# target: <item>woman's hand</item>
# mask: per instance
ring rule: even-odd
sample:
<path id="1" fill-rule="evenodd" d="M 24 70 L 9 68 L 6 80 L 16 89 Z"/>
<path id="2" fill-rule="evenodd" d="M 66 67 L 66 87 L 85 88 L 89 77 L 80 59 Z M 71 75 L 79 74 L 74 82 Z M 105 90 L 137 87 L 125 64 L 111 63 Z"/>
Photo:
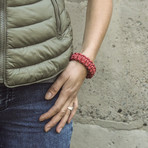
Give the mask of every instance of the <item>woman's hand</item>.
<path id="1" fill-rule="evenodd" d="M 78 103 L 77 96 L 79 90 L 83 82 L 86 77 L 87 73 L 85 66 L 78 62 L 73 60 L 72 62 L 71 60 L 66 68 L 60 75 L 57 79 L 52 85 L 47 92 L 45 96 L 45 99 L 48 100 L 52 99 L 57 93 L 60 89 L 61 88 L 62 88 L 59 96 L 54 105 L 54 106 L 45 113 L 40 116 L 39 120 L 42 121 L 43 121 L 52 117 L 52 119 L 46 124 L 44 129 L 46 132 L 48 131 L 60 121 L 60 122 L 56 128 L 56 132 L 57 130 L 58 134 L 65 125 L 67 121 L 69 124 L 71 120 L 74 115 L 75 114 L 78 107 Z M 70 115 L 70 111 L 68 108 L 68 106 L 72 106 L 74 107 L 73 110 Z"/>

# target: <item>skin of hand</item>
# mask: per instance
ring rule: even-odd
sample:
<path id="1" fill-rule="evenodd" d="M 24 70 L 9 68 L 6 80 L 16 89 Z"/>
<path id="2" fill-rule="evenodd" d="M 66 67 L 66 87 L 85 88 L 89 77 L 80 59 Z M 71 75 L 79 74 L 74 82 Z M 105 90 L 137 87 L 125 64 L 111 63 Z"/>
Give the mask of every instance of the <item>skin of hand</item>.
<path id="1" fill-rule="evenodd" d="M 54 126 L 59 122 L 59 123 L 56 128 L 57 133 L 61 133 L 60 132 L 67 122 L 70 123 L 71 120 L 75 114 L 78 107 L 78 100 L 77 95 L 80 88 L 87 75 L 87 70 L 84 65 L 83 65 L 77 61 L 71 60 L 73 61 L 69 61 L 69 63 L 65 70 L 64 70 L 48 90 L 46 94 L 45 95 L 45 99 L 48 100 L 52 99 L 57 93 L 60 89 L 61 88 L 62 88 L 59 96 L 54 105 L 45 113 L 40 116 L 39 121 L 43 121 L 48 119 L 52 117 L 52 119 L 46 124 L 44 128 L 45 132 L 47 132 Z M 108 27 L 110 20 L 112 12 L 112 0 L 88 0 L 87 10 L 86 15 L 86 21 L 85 28 L 81 53 L 86 56 L 91 60 L 94 61 L 96 57 L 98 51 L 100 47 Z M 74 107 L 72 111 L 71 112 L 68 108 L 67 110 L 68 106 L 72 106 Z"/>
<path id="2" fill-rule="evenodd" d="M 42 121 L 50 118 L 53 116 L 54 116 L 45 126 L 44 130 L 45 130 L 46 133 L 48 131 L 60 121 L 60 122 L 56 128 L 56 131 L 59 133 L 64 126 L 65 126 L 66 122 L 70 123 L 71 120 L 74 115 L 75 114 L 78 107 L 78 103 L 77 94 L 87 74 L 87 71 L 85 67 L 80 63 L 76 61 L 70 61 L 68 65 L 64 71 L 60 75 L 52 85 L 47 92 L 45 96 L 45 99 L 49 100 L 53 98 L 57 93 L 60 89 L 62 86 L 62 89 L 59 96 L 54 105 L 50 110 L 40 116 L 39 120 Z M 74 107 L 72 111 L 71 112 L 68 108 L 68 106 L 72 106 Z M 49 93 L 51 93 L 51 95 L 49 98 Z"/>

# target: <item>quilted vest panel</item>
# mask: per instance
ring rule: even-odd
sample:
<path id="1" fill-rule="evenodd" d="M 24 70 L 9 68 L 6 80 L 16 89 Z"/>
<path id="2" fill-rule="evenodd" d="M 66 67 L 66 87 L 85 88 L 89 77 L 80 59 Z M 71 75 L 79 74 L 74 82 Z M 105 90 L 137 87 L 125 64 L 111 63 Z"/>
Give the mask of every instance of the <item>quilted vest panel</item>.
<path id="1" fill-rule="evenodd" d="M 31 84 L 43 81 L 54 77 L 60 73 L 65 69 L 69 62 L 70 57 L 73 52 L 73 34 L 71 25 L 71 21 L 68 13 L 65 8 L 65 4 L 64 0 L 1 0 L 0 2 L 1 8 L 0 12 L 2 17 L 1 18 L 1 35 L 0 41 L 1 43 L 0 51 L 1 56 L 0 65 L 1 68 L 0 73 L 0 82 L 3 82 L 6 86 L 11 88 L 19 86 Z"/>

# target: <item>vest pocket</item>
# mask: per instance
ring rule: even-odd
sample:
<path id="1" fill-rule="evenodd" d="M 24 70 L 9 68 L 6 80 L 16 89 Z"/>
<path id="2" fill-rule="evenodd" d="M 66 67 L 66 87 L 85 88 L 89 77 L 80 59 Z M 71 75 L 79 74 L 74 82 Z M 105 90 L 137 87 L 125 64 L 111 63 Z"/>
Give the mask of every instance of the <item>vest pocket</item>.
<path id="1" fill-rule="evenodd" d="M 54 8 L 55 16 L 56 21 L 57 33 L 57 37 L 60 38 L 62 33 L 61 26 L 60 12 L 59 7 L 57 1 L 58 0 L 51 0 L 52 3 Z"/>

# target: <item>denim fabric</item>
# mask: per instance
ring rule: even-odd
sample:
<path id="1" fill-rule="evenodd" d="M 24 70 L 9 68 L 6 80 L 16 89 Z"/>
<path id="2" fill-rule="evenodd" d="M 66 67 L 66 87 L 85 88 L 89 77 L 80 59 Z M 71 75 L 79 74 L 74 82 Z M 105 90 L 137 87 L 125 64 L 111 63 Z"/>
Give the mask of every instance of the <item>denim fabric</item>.
<path id="1" fill-rule="evenodd" d="M 72 134 L 73 130 L 73 120 L 68 124 L 66 124 L 59 134 L 56 131 L 56 127 L 57 125 L 52 128 L 48 132 L 44 132 L 44 125 L 48 122 L 49 122 L 51 118 L 45 121 L 40 122 L 39 119 L 40 115 L 48 111 L 54 104 L 58 97 L 60 93 L 61 89 L 59 91 L 56 95 L 52 100 L 48 101 L 44 99 L 46 93 L 49 88 L 53 83 L 37 83 L 29 85 L 16 87 L 14 88 L 9 88 L 2 84 L 0 84 L 0 148 L 69 148 Z"/>

